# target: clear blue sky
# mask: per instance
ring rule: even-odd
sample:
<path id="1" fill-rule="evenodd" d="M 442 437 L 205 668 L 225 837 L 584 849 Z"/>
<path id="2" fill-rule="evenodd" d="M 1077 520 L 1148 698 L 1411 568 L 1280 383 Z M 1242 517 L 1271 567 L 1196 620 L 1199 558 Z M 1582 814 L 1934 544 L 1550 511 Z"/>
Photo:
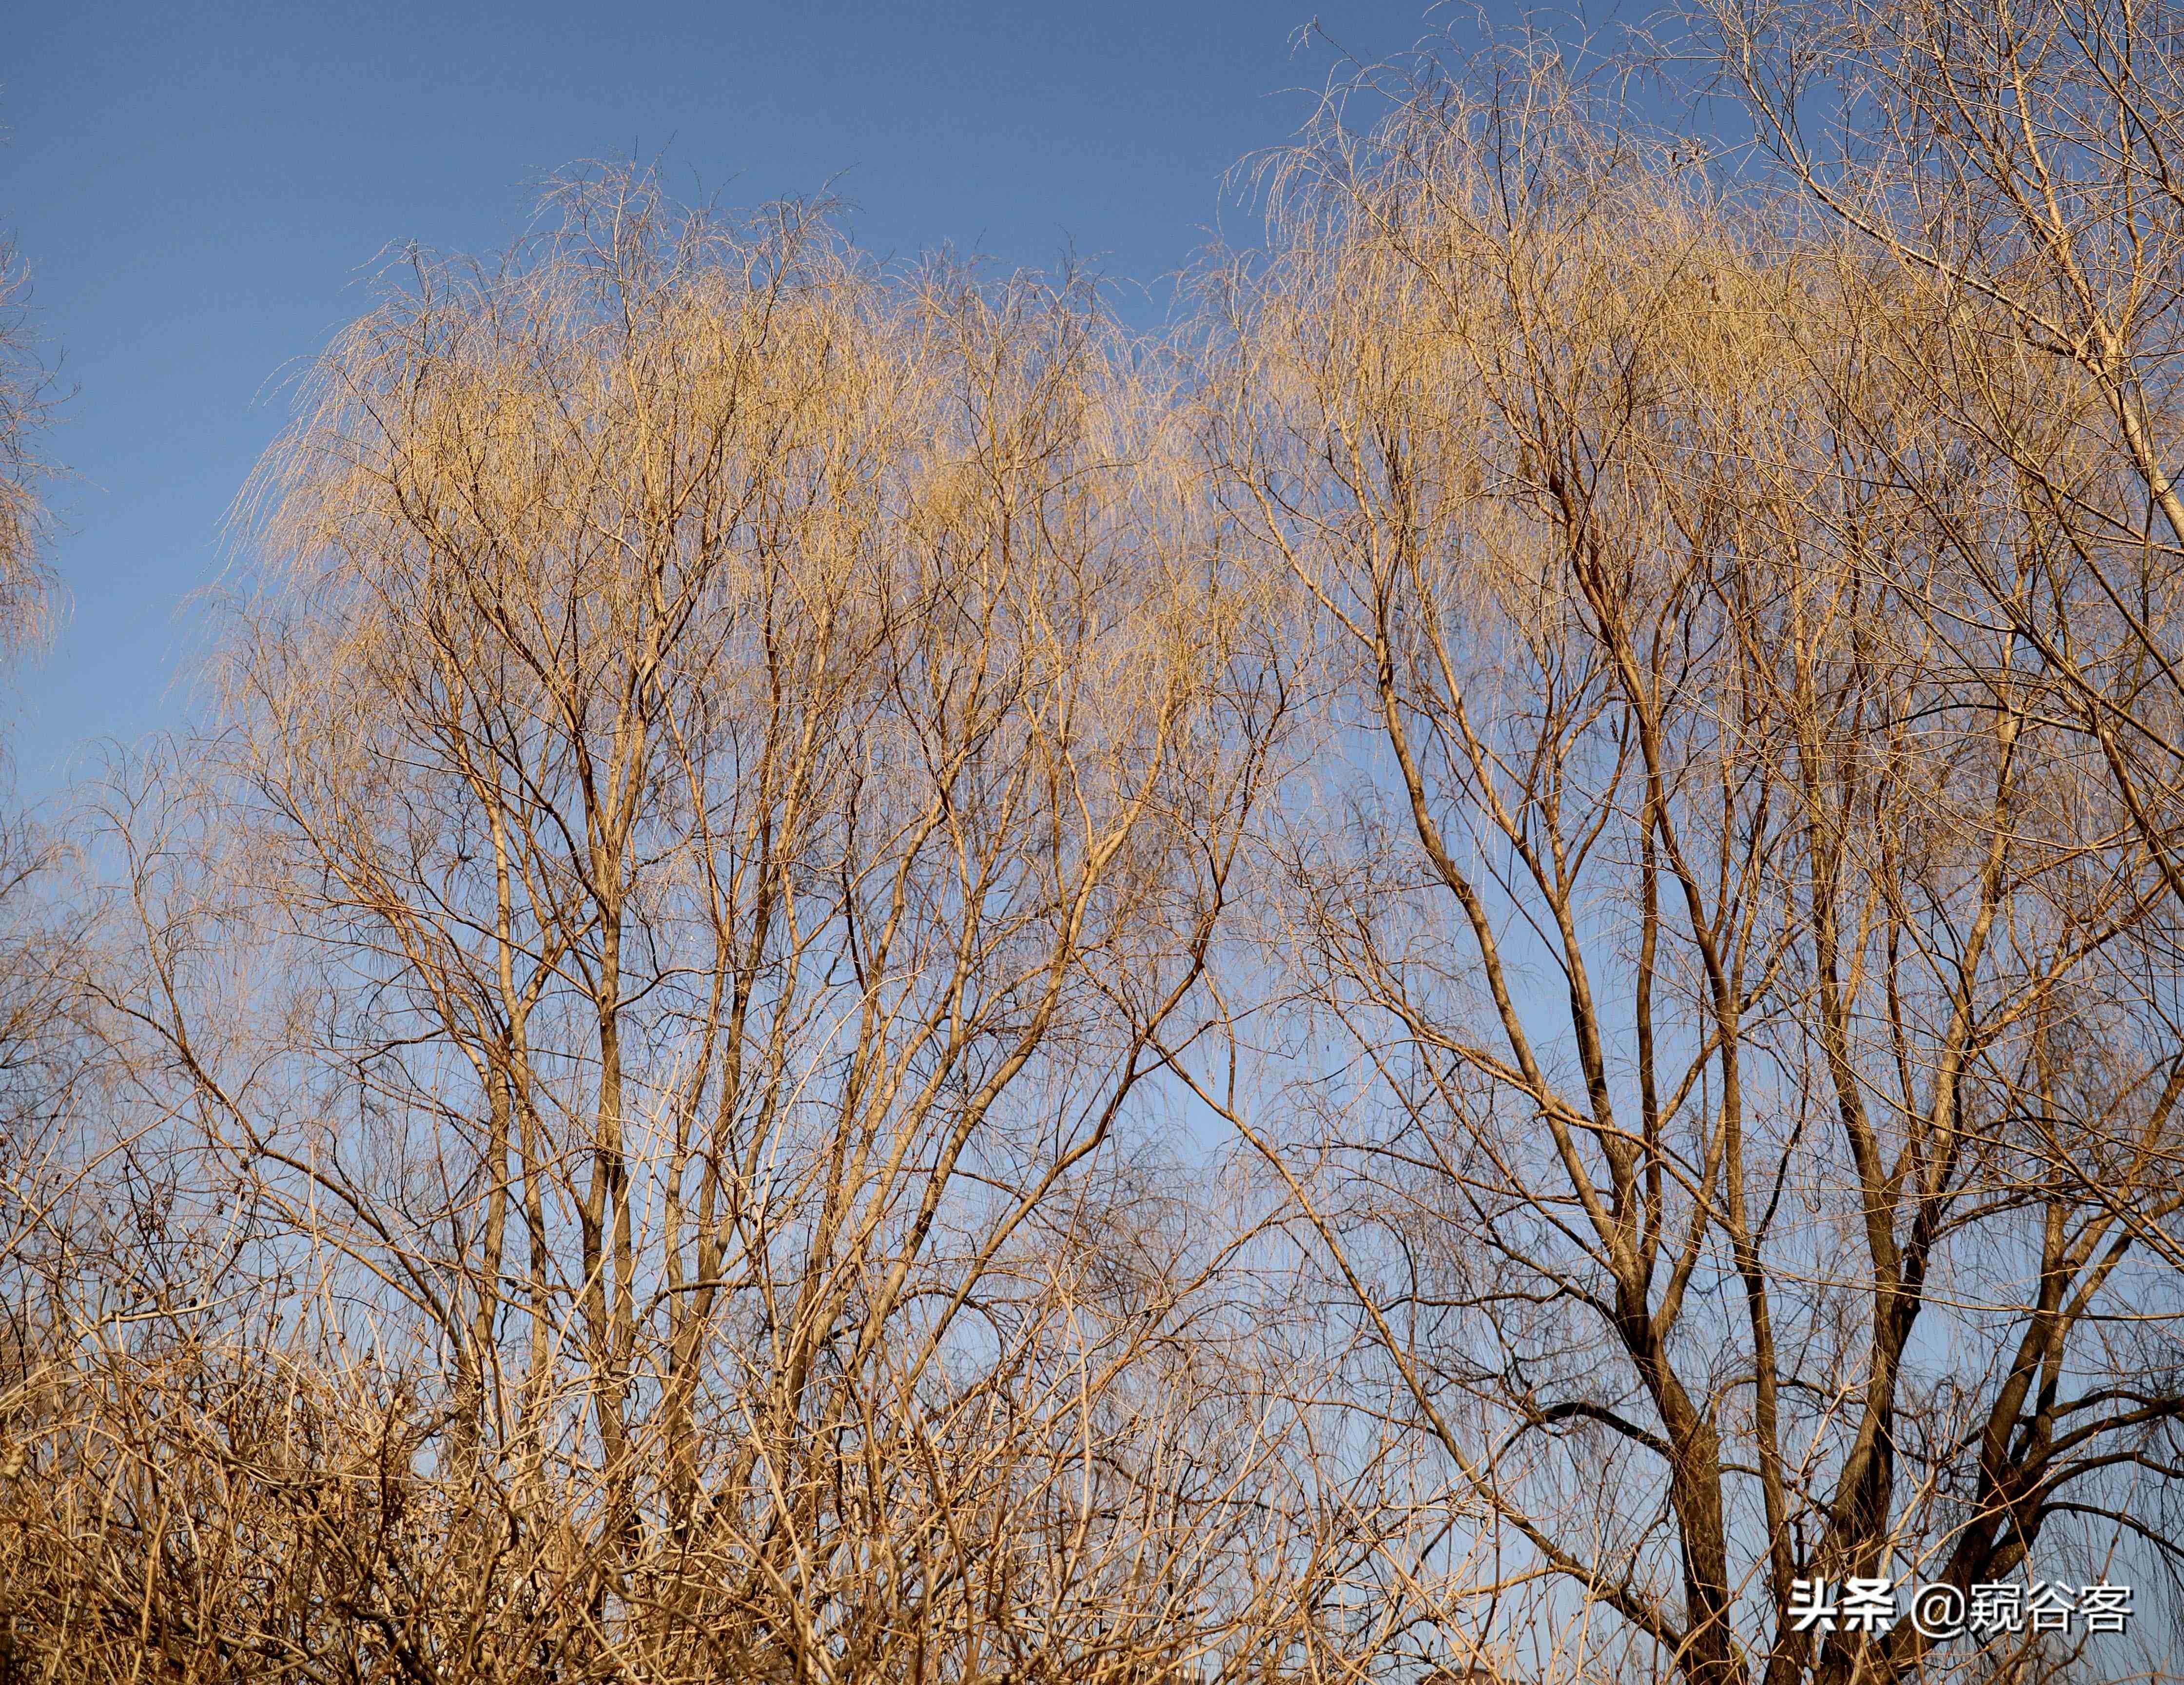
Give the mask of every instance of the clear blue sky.
<path id="1" fill-rule="evenodd" d="M 1220 178 L 1242 155 L 1284 139 L 1336 61 L 1323 42 L 1292 49 L 1296 30 L 1314 14 L 1350 53 L 1369 60 L 1403 51 L 1437 25 L 1421 0 L 1127 0 L 1064 4 L 927 0 L 724 0 L 628 5 L 79 1 L 18 7 L 0 66 L 0 211 L 35 273 L 38 326 L 77 388 L 52 444 L 72 475 L 53 488 L 64 526 L 55 551 L 75 606 L 51 656 L 19 676 L 18 771 L 26 795 L 53 789 L 87 740 L 135 737 L 181 718 L 176 662 L 192 644 L 186 600 L 219 572 L 223 513 L 284 415 L 278 377 L 365 304 L 359 275 L 390 242 L 487 252 L 519 232 L 540 177 L 573 159 L 662 154 L 670 181 L 746 204 L 837 184 L 862 244 L 900 254 L 946 243 L 1009 265 L 1046 265 L 1070 245 L 1113 276 L 1152 282 L 1187 261 L 1222 217 Z M 1225 232 L 1249 242 L 1256 226 L 1231 204 Z"/>

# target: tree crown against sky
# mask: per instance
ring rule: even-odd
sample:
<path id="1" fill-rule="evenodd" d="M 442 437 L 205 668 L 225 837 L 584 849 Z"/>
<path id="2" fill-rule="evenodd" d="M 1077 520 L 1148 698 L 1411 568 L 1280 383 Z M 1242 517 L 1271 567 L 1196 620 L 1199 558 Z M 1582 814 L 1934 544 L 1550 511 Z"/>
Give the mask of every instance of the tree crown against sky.
<path id="1" fill-rule="evenodd" d="M 413 255 L 313 365 L 241 503 L 248 564 L 211 630 L 210 725 L 111 756 L 59 824 L 11 828 L 0 964 L 0 1672 L 44 1678 L 1153 1682 L 1678 1679 L 1698 1685 L 2173 1677 L 2180 1476 L 2184 847 L 2173 349 L 2180 223 L 2168 12 L 1925 1 L 1694 10 L 1626 63 L 1525 38 L 1359 74 L 1261 174 L 1264 248 L 1206 262 L 1173 331 L 1148 338 L 1089 282 L 870 258 L 821 205 L 693 208 L 640 167 L 571 171 L 527 237 L 485 261 Z M 2075 1624 L 1967 1632 L 1799 1619 L 1831 1587 L 1882 1580 L 2068 1597 Z M 1699 63 L 1743 150 L 1647 122 L 1630 79 Z M 8 577 L 43 586 L 31 477 Z M 2130 1587 L 2133 1624 L 2103 1632 L 2092 1589 Z M 32 462 L 33 371 L 4 460 Z"/>

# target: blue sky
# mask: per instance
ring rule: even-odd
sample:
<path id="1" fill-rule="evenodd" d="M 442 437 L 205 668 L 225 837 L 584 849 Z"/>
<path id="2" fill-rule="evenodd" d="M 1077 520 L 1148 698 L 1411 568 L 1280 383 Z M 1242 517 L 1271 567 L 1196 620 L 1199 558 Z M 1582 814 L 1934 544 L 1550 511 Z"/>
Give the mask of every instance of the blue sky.
<path id="1" fill-rule="evenodd" d="M 1368 60 L 1401 52 L 1451 18 L 1418 0 L 1112 0 L 1103 5 L 810 0 L 622 5 L 80 2 L 22 9 L 0 64 L 0 211 L 35 274 L 37 326 L 75 388 L 51 447 L 71 473 L 53 488 L 63 527 L 54 550 L 75 607 L 51 655 L 17 677 L 17 768 L 26 795 L 55 789 L 90 742 L 169 727 L 185 712 L 177 663 L 191 645 L 189 597 L 219 574 L 224 511 L 284 415 L 280 377 L 365 304 L 359 277 L 390 242 L 488 252 L 520 231 L 540 177 L 573 159 L 661 155 L 671 183 L 745 204 L 836 185 L 862 244 L 901 255 L 945 243 L 1008 265 L 1047 265 L 1070 246 L 1114 276 L 1152 282 L 1189 260 L 1216 226 L 1241 243 L 1256 234 L 1250 213 L 1221 203 L 1223 171 L 1290 132 L 1338 60 L 1324 42 L 1295 42 L 1312 16 L 1350 53 Z"/>

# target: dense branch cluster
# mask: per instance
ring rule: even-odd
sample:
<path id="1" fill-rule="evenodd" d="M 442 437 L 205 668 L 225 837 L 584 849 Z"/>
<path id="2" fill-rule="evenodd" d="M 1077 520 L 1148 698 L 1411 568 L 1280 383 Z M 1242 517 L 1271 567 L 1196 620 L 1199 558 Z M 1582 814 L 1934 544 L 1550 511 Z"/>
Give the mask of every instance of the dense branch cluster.
<path id="1" fill-rule="evenodd" d="M 1268 248 L 1206 265 L 1165 338 L 1127 331 L 1089 283 L 872 264 L 808 207 L 733 219 L 677 206 L 642 171 L 571 176 L 530 239 L 492 265 L 415 256 L 326 354 L 243 501 L 253 567 L 220 625 L 209 728 L 114 759 L 54 846 L 9 831 L 0 975 L 0 1680 L 984 1685 L 1681 1680 L 1698 1685 L 2173 1677 L 2184 1465 L 2184 92 L 2169 4 L 1724 3 L 1684 14 L 1651 64 L 1704 67 L 1715 143 L 1658 132 L 1540 43 L 1362 77 L 1266 175 Z M 1797 1620 L 1814 1581 L 2132 1585 L 2131 1628 L 1930 1635 Z M 28 378 L 0 387 L 0 608 L 25 631 L 44 595 Z"/>

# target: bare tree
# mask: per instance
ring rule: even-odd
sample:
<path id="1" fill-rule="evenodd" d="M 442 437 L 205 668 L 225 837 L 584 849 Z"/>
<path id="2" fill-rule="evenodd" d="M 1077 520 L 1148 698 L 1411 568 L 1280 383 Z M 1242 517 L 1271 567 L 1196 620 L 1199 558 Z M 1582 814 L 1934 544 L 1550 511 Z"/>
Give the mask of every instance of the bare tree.
<path id="1" fill-rule="evenodd" d="M 1869 262 L 1863 281 L 1878 334 L 1875 350 L 1899 365 L 1904 385 L 1950 429 L 1949 451 L 1887 465 L 1922 497 L 1951 564 L 1921 609 L 1937 638 L 2008 648 L 2052 707 L 2082 734 L 2173 897 L 2179 894 L 2176 589 L 2184 550 L 2184 508 L 2173 482 L 2180 422 L 2176 368 L 2184 243 L 2176 166 L 2184 106 L 2176 48 L 2180 15 L 2169 5 L 1960 5 L 1944 3 L 1899 8 L 1840 5 L 1699 9 L 1692 21 L 1752 124 L 1774 178 L 1822 214 Z M 1997 543 L 1993 519 L 1960 494 L 1968 464 L 2003 477 L 2012 541 Z M 2140 1237 L 2182 1263 L 2159 1230 Z"/>
<path id="2" fill-rule="evenodd" d="M 30 280 L 9 237 L 0 236 L 0 636 L 10 654 L 40 642 L 50 626 L 56 587 L 43 549 L 47 519 L 41 488 L 46 468 L 38 447 L 52 398 L 51 377 L 40 358 L 29 312 Z"/>
<path id="3" fill-rule="evenodd" d="M 255 494 L 264 583 L 235 622 L 217 820 L 154 797 L 114 816 L 142 965 L 108 1000 L 150 1040 L 141 1091 L 192 1163 L 201 1215 L 231 1202 L 242 1230 L 220 1279 L 227 1386 L 261 1397 L 243 1355 L 281 1324 L 332 1461 L 308 1470 L 292 1437 L 207 1430 L 192 1452 L 254 1497 L 235 1556 L 291 1563 L 304 1604 L 192 1599 L 145 1554 L 128 1585 L 199 1668 L 245 1652 L 304 1674 L 328 1642 L 417 1677 L 549 1676 L 1127 1679 L 1245 1665 L 1290 1593 L 1239 1573 L 1246 1554 L 1284 1554 L 1290 1395 L 1222 1353 L 1225 1312 L 1203 1292 L 1236 1244 L 1166 1180 L 1190 1174 L 1147 1129 L 1163 1058 L 1202 1022 L 1209 953 L 1284 707 L 1250 591 L 1232 572 L 1158 391 L 1081 286 L 872 271 L 800 209 L 737 224 L 677 209 L 639 175 L 572 180 L 543 234 L 493 270 L 421 259 L 329 355 Z"/>
<path id="4" fill-rule="evenodd" d="M 1121 1685 L 1685 1678 L 1694 1685 L 2108 1677 L 2123 1653 L 2027 1631 L 1986 1644 L 1796 1617 L 1817 1582 L 2111 1581 L 2174 1554 L 2184 1459 L 2184 1024 L 2173 493 L 2168 24 L 2134 9 L 1914 5 L 1704 10 L 1701 42 L 1761 127 L 1752 169 L 1651 131 L 1545 43 L 1361 78 L 1270 169 L 1271 248 L 1212 274 L 1172 343 L 1126 332 L 1089 281 L 872 264 L 811 205 L 733 216 L 675 205 L 642 170 L 591 170 L 558 183 L 533 235 L 488 264 L 410 253 L 315 369 L 242 505 L 248 573 L 220 621 L 210 732 L 116 756 L 82 804 L 80 879 L 28 897 L 0 986 L 8 1181 L 0 1207 L 0 1678 Z M 31 504 L 16 501 L 0 594 L 43 589 Z"/>
<path id="5" fill-rule="evenodd" d="M 2158 859 L 2026 682 L 2012 627 L 1934 629 L 1925 597 L 1963 566 L 1959 543 L 1897 466 L 1948 455 L 1950 428 L 1874 348 L 1886 293 L 1852 250 L 1718 202 L 1708 183 L 1542 59 L 1515 59 L 1401 88 L 1395 116 L 1362 140 L 1331 126 L 1279 183 L 1284 239 L 1264 271 L 1230 291 L 1230 406 L 1219 435 L 1245 520 L 1301 589 L 1330 645 L 1342 761 L 1288 845 L 1298 1008 L 1344 1035 L 1290 1103 L 1234 1115 L 1289 1186 L 1382 1371 L 1377 1408 L 1405 1412 L 1448 1464 L 1447 1534 L 1492 1541 L 1498 1572 L 1426 1587 L 1446 1625 L 1492 1637 L 1502 1591 L 1548 1578 L 1564 1587 L 1535 1618 L 1608 1617 L 1579 1665 L 1670 1669 L 1695 1680 L 1886 1677 L 1920 1665 L 1926 1643 L 1908 1621 L 1886 1638 L 1796 1630 L 1793 1581 L 1911 1573 L 1963 1586 L 1998 1577 L 2087 1519 L 2082 1548 L 2155 1522 L 2176 1470 L 2173 1299 L 2133 1261 L 2174 1244 L 2175 1079 Z M 2001 518 L 1981 536 L 2027 561 L 2049 530 Z M 2099 1144 L 2098 1193 L 2051 1147 L 2080 1135 Z M 1965 510 L 2012 488 L 1956 463 Z"/>

